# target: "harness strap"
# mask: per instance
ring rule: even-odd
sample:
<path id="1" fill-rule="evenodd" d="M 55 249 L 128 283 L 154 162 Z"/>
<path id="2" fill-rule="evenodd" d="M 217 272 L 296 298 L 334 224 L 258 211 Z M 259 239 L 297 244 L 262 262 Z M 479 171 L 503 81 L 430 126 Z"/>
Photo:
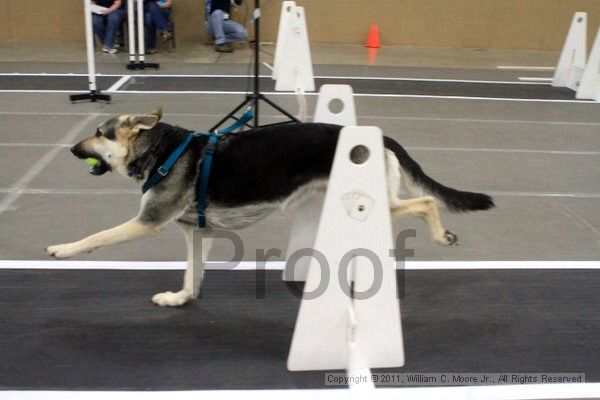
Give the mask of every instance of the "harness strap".
<path id="1" fill-rule="evenodd" d="M 209 178 L 214 154 L 216 150 L 216 145 L 219 137 L 213 133 L 209 138 L 206 148 L 203 160 L 200 181 L 198 186 L 197 199 L 198 227 L 203 229 L 206 225 L 206 204 Z"/>
<path id="2" fill-rule="evenodd" d="M 142 193 L 145 193 L 157 184 L 166 176 L 167 176 L 170 170 L 181 155 L 195 136 L 195 132 L 190 132 L 186 140 L 179 145 L 168 158 L 157 170 L 144 184 L 142 188 Z"/>
<path id="3" fill-rule="evenodd" d="M 142 193 L 146 192 L 158 184 L 168 174 L 170 170 L 186 149 L 191 142 L 195 137 L 204 136 L 208 136 L 208 141 L 205 148 L 202 164 L 202 169 L 200 174 L 197 195 L 198 226 L 203 229 L 206 225 L 206 208 L 209 178 L 214 154 L 216 150 L 218 140 L 221 136 L 232 132 L 247 124 L 254 116 L 251 108 L 248 108 L 245 112 L 236 122 L 222 130 L 211 133 L 198 132 L 190 132 L 186 140 L 179 145 L 162 165 L 158 168 L 156 172 L 147 179 L 142 188 Z"/>

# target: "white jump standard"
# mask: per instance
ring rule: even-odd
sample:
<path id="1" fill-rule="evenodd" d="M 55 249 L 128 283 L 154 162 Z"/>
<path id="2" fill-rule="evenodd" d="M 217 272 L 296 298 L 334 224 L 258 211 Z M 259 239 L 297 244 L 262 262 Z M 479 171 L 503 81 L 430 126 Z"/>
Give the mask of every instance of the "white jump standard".
<path id="1" fill-rule="evenodd" d="M 91 0 L 83 0 L 84 8 L 85 33 L 86 37 L 86 51 L 87 59 L 88 77 L 89 93 L 69 95 L 70 102 L 73 102 L 83 100 L 90 100 L 91 102 L 102 101 L 111 102 L 111 95 L 103 94 L 98 90 L 96 80 L 95 58 L 94 51 L 94 37 L 92 23 Z"/>
<path id="2" fill-rule="evenodd" d="M 587 13 L 583 12 L 576 12 L 573 17 L 552 82 L 552 86 L 559 87 L 567 87 L 576 92 L 576 99 L 588 99 L 600 101 L 600 30 L 599 28 L 589 58 L 587 56 L 587 36 L 588 22 Z"/>
<path id="3" fill-rule="evenodd" d="M 129 62 L 126 66 L 127 69 L 136 70 L 142 70 L 149 68 L 157 69 L 161 66 L 157 63 L 148 63 L 145 59 L 145 40 L 144 17 L 144 0 L 127 0 L 128 22 L 129 50 Z M 137 35 L 138 41 L 137 54 L 136 54 L 135 31 L 135 22 L 134 1 L 136 2 L 137 20 Z"/>

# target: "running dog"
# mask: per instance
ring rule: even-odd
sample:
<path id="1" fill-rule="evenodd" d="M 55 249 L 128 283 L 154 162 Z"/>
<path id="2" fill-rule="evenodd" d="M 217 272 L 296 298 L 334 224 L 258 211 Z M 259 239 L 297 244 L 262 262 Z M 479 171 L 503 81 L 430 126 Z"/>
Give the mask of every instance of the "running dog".
<path id="1" fill-rule="evenodd" d="M 202 264 L 206 261 L 212 243 L 210 229 L 230 230 L 242 228 L 264 218 L 277 209 L 283 209 L 309 195 L 325 191 L 335 152 L 341 126 L 315 123 L 299 123 L 259 128 L 237 134 L 230 134 L 220 141 L 214 156 L 207 194 L 206 227 L 199 232 L 202 236 Z M 72 243 L 49 246 L 46 250 L 49 255 L 61 260 L 100 248 L 145 238 L 159 233 L 170 221 L 175 221 L 185 234 L 188 251 L 187 264 L 182 291 L 158 293 L 151 300 L 159 306 L 181 306 L 198 295 L 203 275 L 203 266 L 193 262 L 193 234 L 198 228 L 196 190 L 205 148 L 208 141 L 208 137 L 197 137 L 189 146 L 164 179 L 143 195 L 138 215 L 127 222 Z M 101 175 L 112 170 L 142 182 L 150 176 L 188 136 L 188 130 L 161 122 L 162 107 L 145 115 L 124 115 L 112 118 L 100 125 L 94 135 L 71 147 L 72 154 L 81 159 L 96 158 L 100 162 L 89 169 L 92 175 Z M 442 245 L 453 245 L 458 237 L 441 226 L 437 202 L 453 212 L 485 210 L 495 207 L 492 198 L 484 194 L 460 191 L 442 185 L 425 174 L 421 168 L 397 142 L 385 136 L 384 140 L 388 194 L 391 216 L 397 218 L 408 215 L 425 219 L 434 241 Z M 401 182 L 411 199 L 398 198 Z"/>

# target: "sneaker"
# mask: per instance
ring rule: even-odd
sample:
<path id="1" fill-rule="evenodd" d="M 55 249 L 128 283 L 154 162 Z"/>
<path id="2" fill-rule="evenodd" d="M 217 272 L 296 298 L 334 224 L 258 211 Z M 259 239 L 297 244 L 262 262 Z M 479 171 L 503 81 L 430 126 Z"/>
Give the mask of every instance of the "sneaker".
<path id="1" fill-rule="evenodd" d="M 225 53 L 232 53 L 233 51 L 233 50 L 232 46 L 228 43 L 223 43 L 225 44 L 219 44 L 215 46 L 215 50 L 216 52 Z"/>
<path id="2" fill-rule="evenodd" d="M 103 46 L 101 51 L 110 54 L 115 54 L 119 51 L 115 48 L 110 48 L 106 46 Z"/>

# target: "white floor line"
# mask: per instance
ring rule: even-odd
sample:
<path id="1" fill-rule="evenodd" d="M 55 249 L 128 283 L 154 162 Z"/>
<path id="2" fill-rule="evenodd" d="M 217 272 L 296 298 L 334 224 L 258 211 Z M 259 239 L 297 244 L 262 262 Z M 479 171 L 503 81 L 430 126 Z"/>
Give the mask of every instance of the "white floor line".
<path id="1" fill-rule="evenodd" d="M 518 84 L 516 85 L 539 84 L 543 85 L 543 83 L 527 83 L 516 81 L 484 80 L 453 79 L 451 78 L 426 78 L 404 77 L 384 77 L 362 76 L 338 76 L 326 75 L 324 76 L 315 76 L 315 79 L 344 80 L 371 80 L 394 81 L 410 81 L 462 83 L 499 84 L 507 85 Z M 140 78 L 250 78 L 254 75 L 240 74 L 97 74 L 98 77 L 119 77 Z M 64 74 L 54 73 L 50 74 L 42 73 L 0 73 L 0 76 L 25 76 L 60 77 L 88 76 L 86 74 Z M 259 75 L 260 78 L 271 78 L 271 75 Z M 266 63 L 262 63 L 271 69 L 273 68 Z"/>
<path id="2" fill-rule="evenodd" d="M 434 151 L 465 152 L 481 152 L 504 153 L 517 153 L 540 154 L 565 155 L 591 155 L 595 156 L 600 155 L 600 151 L 572 151 L 550 150 L 538 150 L 520 149 L 498 148 L 469 148 L 455 147 L 456 148 L 445 147 L 412 146 L 404 146 L 406 150 L 429 151 Z"/>
<path id="3" fill-rule="evenodd" d="M 404 265 L 397 263 L 397 269 L 416 270 L 564 270 L 572 270 L 577 269 L 596 270 L 600 269 L 600 261 L 407 261 Z M 84 261 L 62 260 L 0 260 L 0 270 L 12 269 L 17 270 L 25 269 L 84 270 L 183 270 L 187 267 L 184 261 L 161 262 L 149 261 Z M 208 261 L 205 266 L 205 270 L 254 270 L 258 269 L 273 270 L 283 270 L 285 261 L 270 261 L 266 262 L 246 261 L 236 263 L 221 261 Z"/>
<path id="4" fill-rule="evenodd" d="M 28 390 L 14 391 L 0 391 L 0 397 L 4 400 L 195 400 L 199 399 L 208 400 L 231 400 L 235 399 L 256 400 L 352 400 L 350 389 L 333 387 L 329 389 L 299 389 L 277 390 L 223 390 L 193 391 L 32 391 Z M 434 399 L 455 400 L 524 400 L 558 399 L 600 399 L 600 383 L 580 383 L 578 384 L 538 384 L 479 386 L 431 387 L 388 388 L 376 389 L 373 400 L 430 400 Z"/>
<path id="5" fill-rule="evenodd" d="M 475 96 L 453 96 L 431 95 L 386 94 L 369 94 L 355 93 L 354 97 L 381 98 L 404 98 L 452 100 L 466 100 L 489 101 L 517 102 L 536 103 L 563 103 L 586 104 L 596 104 L 599 102 L 592 100 L 568 100 L 546 99 L 532 99 L 510 98 L 481 97 Z M 138 91 L 128 90 L 126 91 L 117 91 L 113 93 L 130 94 L 160 95 L 171 94 L 204 95 L 244 95 L 248 92 L 234 91 Z M 263 94 L 271 96 L 295 96 L 291 93 L 277 92 L 263 92 Z M 319 94 L 306 92 L 305 96 L 316 96 Z"/>
<path id="6" fill-rule="evenodd" d="M 589 155 L 594 156 L 600 155 L 600 151 L 573 151 L 551 150 L 509 149 L 511 148 L 480 148 L 446 147 L 413 146 L 412 146 L 404 146 L 405 150 L 418 151 L 428 151 L 451 152 L 480 152 L 503 153 L 516 153 L 539 154 L 562 155 L 570 155 L 585 156 Z M 67 148 L 72 146 L 72 144 L 37 143 L 15 142 L 17 143 L 4 142 L 0 142 L 0 147 L 60 147 Z"/>
<path id="7" fill-rule="evenodd" d="M 122 77 L 109 88 L 104 92 L 111 93 L 115 92 L 118 90 L 123 86 L 131 79 L 131 75 L 126 75 Z"/>
<path id="8" fill-rule="evenodd" d="M 543 192 L 512 191 L 483 191 L 483 192 L 493 196 L 506 197 L 545 197 L 568 198 L 600 198 L 600 193 L 565 193 Z"/>
<path id="9" fill-rule="evenodd" d="M 519 77 L 518 79 L 522 81 L 529 82 L 552 82 L 553 80 L 553 78 L 534 77 Z"/>
<path id="10" fill-rule="evenodd" d="M 513 102 L 537 103 L 545 103 L 597 103 L 599 102 L 592 100 L 568 100 L 546 99 L 535 99 L 513 98 L 477 97 L 479 96 L 452 96 L 430 95 L 414 95 L 392 94 L 367 94 L 355 93 L 354 96 L 357 97 L 404 98 L 418 98 L 435 99 L 458 100 L 496 101 Z M 310 95 L 318 95 L 311 93 L 306 93 Z"/>
<path id="11" fill-rule="evenodd" d="M 359 116 L 359 119 L 371 119 L 394 120 L 419 121 L 451 122 L 482 123 L 490 123 L 497 124 L 495 123 L 510 124 L 534 124 L 545 125 L 588 126 L 600 126 L 600 122 L 581 122 L 573 121 L 575 122 L 563 121 L 547 121 L 525 120 L 514 120 L 492 119 L 481 119 L 459 118 L 420 117 L 404 116 Z M 565 132 L 569 134 L 571 132 Z"/>
<path id="12" fill-rule="evenodd" d="M 56 156 L 62 149 L 61 147 L 53 147 L 45 154 L 37 160 L 11 188 L 12 191 L 0 201 L 0 214 L 1 214 L 11 207 L 17 199 L 21 196 L 22 192 L 32 180 L 42 172 L 45 168 Z M 96 118 L 96 114 L 90 114 L 75 125 L 57 142 L 60 143 L 69 143 L 74 141 L 92 121 Z"/>
<path id="13" fill-rule="evenodd" d="M 508 66 L 500 65 L 502 66 L 497 66 L 497 69 L 506 70 L 531 70 L 550 71 L 554 71 L 556 67 L 542 66 Z"/>
<path id="14" fill-rule="evenodd" d="M 57 188 L 24 188 L 20 189 L 10 188 L 0 188 L 0 194 L 53 194 L 62 195 L 66 194 L 75 195 L 101 195 L 124 194 L 140 194 L 138 190 L 118 189 L 90 189 L 68 188 L 63 189 Z M 565 192 L 561 193 L 545 192 L 508 191 L 498 191 L 482 189 L 474 189 L 474 191 L 487 193 L 487 194 L 499 197 L 539 197 L 562 198 L 600 198 L 600 193 L 575 193 Z"/>
<path id="15" fill-rule="evenodd" d="M 0 111 L 0 115 L 14 115 L 18 116 L 21 115 L 26 116 L 30 115 L 53 116 L 88 116 L 90 112 L 39 112 L 17 111 Z M 176 113 L 164 112 L 162 116 L 171 117 L 195 117 L 218 118 L 222 118 L 223 114 L 190 113 Z M 287 117 L 280 115 L 261 115 L 260 117 L 274 119 L 287 119 Z M 113 116 L 118 115 L 117 113 L 94 113 L 98 116 Z"/>
<path id="16" fill-rule="evenodd" d="M 140 190 L 114 189 L 76 189 L 78 188 L 66 189 L 40 188 L 41 189 L 31 188 L 26 188 L 18 190 L 10 188 L 0 188 L 0 194 L 12 193 L 29 194 L 57 194 L 64 195 L 68 194 L 101 195 L 124 194 L 141 194 Z"/>
<path id="17" fill-rule="evenodd" d="M 87 93 L 90 91 L 86 90 L 0 90 L 0 93 L 70 93 L 74 94 L 79 93 Z"/>
<path id="18" fill-rule="evenodd" d="M 394 116 L 359 115 L 359 119 L 382 120 L 422 121 L 472 123 L 484 123 L 521 124 L 526 124 L 580 126 L 600 126 L 600 122 L 561 121 L 520 120 L 496 119 L 451 118 L 435 117 Z M 46 115 L 51 116 L 88 116 L 89 112 L 58 112 L 0 111 L 0 115 L 22 115 L 26 116 L 30 115 L 34 116 L 38 115 L 42 116 Z M 185 113 L 175 113 L 166 112 L 162 115 L 168 117 L 211 117 L 218 118 L 224 116 L 221 114 Z M 263 115 L 263 118 L 276 119 L 283 119 L 287 117 L 280 115 Z M 98 116 L 113 116 L 117 113 L 97 113 Z M 314 117 L 309 114 L 309 118 Z"/>
<path id="19" fill-rule="evenodd" d="M 548 85 L 543 83 L 530 83 L 515 81 L 478 80 L 456 79 L 430 78 L 413 78 L 391 77 L 360 77 L 338 76 L 319 76 L 315 79 L 330 79 L 353 80 L 372 80 L 395 81 L 405 81 L 428 82 L 436 82 L 459 83 L 493 84 L 508 85 Z"/>
<path id="20" fill-rule="evenodd" d="M 0 147 L 69 147 L 73 146 L 70 144 L 66 144 L 46 143 L 35 143 L 17 142 L 13 143 L 7 142 L 0 142 Z"/>

